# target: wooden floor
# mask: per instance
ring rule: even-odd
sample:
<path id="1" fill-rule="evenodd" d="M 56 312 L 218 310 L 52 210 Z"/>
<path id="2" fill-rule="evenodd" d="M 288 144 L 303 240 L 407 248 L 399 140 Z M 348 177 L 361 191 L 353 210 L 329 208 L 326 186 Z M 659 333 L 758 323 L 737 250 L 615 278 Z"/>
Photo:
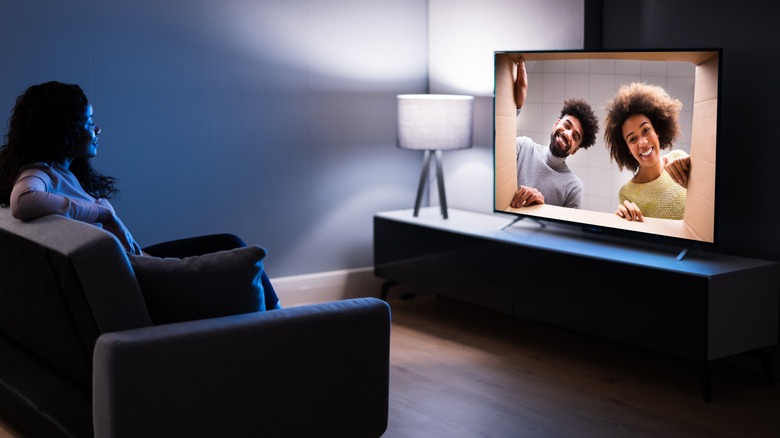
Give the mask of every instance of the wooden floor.
<path id="1" fill-rule="evenodd" d="M 570 331 L 516 318 L 447 299 L 420 295 L 408 301 L 390 297 L 392 317 L 389 426 L 383 438 L 444 438 L 563 437 L 567 438 L 652 437 L 723 437 L 780 438 L 780 382 L 768 387 L 762 375 L 716 362 L 712 367 L 713 403 L 703 403 L 699 370 L 696 364 Z M 0 420 L 0 438 L 17 438 L 21 436 Z"/>
<path id="2" fill-rule="evenodd" d="M 23 436 L 17 430 L 13 428 L 9 425 L 2 419 L 0 419 L 0 438 L 22 438 Z"/>
<path id="3" fill-rule="evenodd" d="M 393 314 L 391 354 L 389 427 L 383 438 L 534 437 L 780 437 L 780 381 L 769 387 L 762 375 L 719 362 L 711 364 L 713 403 L 704 403 L 702 396 L 699 364 L 566 330 L 516 318 L 447 299 L 430 296 L 417 296 L 409 301 L 390 297 Z"/>

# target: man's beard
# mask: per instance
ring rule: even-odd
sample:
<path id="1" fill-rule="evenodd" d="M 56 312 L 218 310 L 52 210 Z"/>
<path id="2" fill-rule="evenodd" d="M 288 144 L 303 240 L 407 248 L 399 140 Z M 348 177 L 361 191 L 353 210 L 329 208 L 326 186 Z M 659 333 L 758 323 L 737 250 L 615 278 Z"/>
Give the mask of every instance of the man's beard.
<path id="1" fill-rule="evenodd" d="M 557 140 L 559 136 L 562 143 L 567 144 L 565 137 L 564 137 L 556 132 L 552 132 L 550 138 L 550 142 L 549 147 L 551 152 L 553 156 L 560 158 L 565 158 L 569 155 L 567 151 L 563 149 L 559 146 Z"/>

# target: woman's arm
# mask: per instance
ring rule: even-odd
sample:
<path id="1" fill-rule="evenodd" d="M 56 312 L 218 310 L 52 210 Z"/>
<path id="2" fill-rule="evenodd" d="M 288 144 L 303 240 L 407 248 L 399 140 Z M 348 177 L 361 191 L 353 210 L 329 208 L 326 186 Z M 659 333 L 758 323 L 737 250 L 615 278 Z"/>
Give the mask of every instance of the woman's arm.
<path id="1" fill-rule="evenodd" d="M 48 176 L 41 172 L 42 175 L 30 175 L 22 176 L 14 185 L 10 198 L 10 206 L 13 216 L 18 219 L 25 221 L 52 214 L 58 214 L 88 223 L 96 223 L 99 213 L 99 205 L 75 200 L 57 194 L 49 193 L 45 180 Z"/>
<path id="2" fill-rule="evenodd" d="M 118 239 L 125 249 L 126 253 L 138 255 L 145 255 L 142 250 L 139 244 L 135 242 L 131 234 L 127 228 L 116 214 L 108 202 L 102 199 L 97 200 L 100 204 L 97 222 L 101 223 L 103 229 L 110 232 Z"/>
<path id="3" fill-rule="evenodd" d="M 141 249 L 125 226 L 116 214 L 112 206 L 105 199 L 99 199 L 93 203 L 72 199 L 68 197 L 48 192 L 47 185 L 48 176 L 43 172 L 36 172 L 23 176 L 15 183 L 10 199 L 10 208 L 14 217 L 23 221 L 30 220 L 52 214 L 56 214 L 92 224 L 100 223 L 104 229 L 116 236 L 127 252 L 131 254 L 142 254 Z"/>

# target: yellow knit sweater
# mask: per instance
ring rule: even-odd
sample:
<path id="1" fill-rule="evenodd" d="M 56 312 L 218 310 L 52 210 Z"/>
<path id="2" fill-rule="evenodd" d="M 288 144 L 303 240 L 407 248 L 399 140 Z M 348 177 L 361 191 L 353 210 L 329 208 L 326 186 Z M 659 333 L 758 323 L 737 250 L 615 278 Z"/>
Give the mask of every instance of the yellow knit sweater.
<path id="1" fill-rule="evenodd" d="M 619 191 L 619 200 L 621 205 L 626 199 L 637 204 L 644 217 L 650 217 L 668 219 L 683 219 L 686 197 L 686 189 L 675 183 L 667 172 L 663 171 L 659 177 L 649 183 L 634 183 L 630 181 L 621 187 Z M 680 155 L 682 151 L 674 151 L 667 155 L 670 159 Z"/>

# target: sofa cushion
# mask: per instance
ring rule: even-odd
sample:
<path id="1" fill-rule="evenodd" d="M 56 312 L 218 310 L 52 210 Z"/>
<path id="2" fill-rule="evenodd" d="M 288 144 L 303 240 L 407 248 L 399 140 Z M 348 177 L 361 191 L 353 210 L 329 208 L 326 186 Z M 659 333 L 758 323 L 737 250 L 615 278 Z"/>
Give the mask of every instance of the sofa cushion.
<path id="1" fill-rule="evenodd" d="M 250 246 L 208 254 L 183 258 L 165 258 L 141 256 L 130 256 L 130 261 L 147 305 L 148 310 L 154 324 L 161 324 L 210 318 L 265 310 L 262 276 L 264 271 L 263 261 L 267 250 L 257 245 Z"/>

